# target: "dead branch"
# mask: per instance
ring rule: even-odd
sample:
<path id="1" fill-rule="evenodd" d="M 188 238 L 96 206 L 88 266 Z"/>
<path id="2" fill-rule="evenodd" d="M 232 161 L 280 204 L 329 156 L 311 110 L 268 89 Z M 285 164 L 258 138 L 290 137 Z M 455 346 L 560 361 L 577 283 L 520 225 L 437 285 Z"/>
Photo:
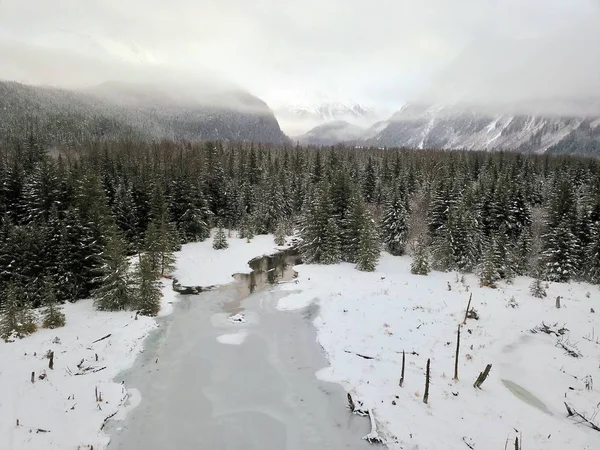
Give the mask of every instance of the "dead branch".
<path id="1" fill-rule="evenodd" d="M 104 430 L 103 429 L 108 421 L 117 414 L 118 411 L 115 411 L 114 413 L 108 416 L 104 419 L 103 423 L 100 428 L 100 430 Z"/>
<path id="2" fill-rule="evenodd" d="M 374 443 L 383 444 L 384 440 L 379 434 L 377 430 L 377 426 L 373 412 L 370 408 L 368 412 L 371 424 L 371 432 L 362 438 L 370 443 Z"/>
<path id="3" fill-rule="evenodd" d="M 462 439 L 465 444 L 470 448 L 468 449 L 474 450 L 474 445 L 470 444 L 466 441 L 466 437 L 463 437 Z"/>
<path id="4" fill-rule="evenodd" d="M 100 368 L 87 367 L 81 370 L 81 371 L 74 374 L 75 376 L 88 375 L 86 374 L 96 373 L 108 368 L 105 366 Z"/>
<path id="5" fill-rule="evenodd" d="M 484 371 L 480 373 L 474 384 L 475 389 L 476 388 L 481 389 L 481 386 L 483 383 L 487 378 L 492 367 L 492 365 L 488 364 L 484 370 Z"/>
<path id="6" fill-rule="evenodd" d="M 577 418 L 581 419 L 581 421 L 596 431 L 600 432 L 600 426 L 599 426 L 587 418 L 576 410 L 570 405 L 565 402 L 565 406 L 567 410 L 568 415 L 567 417 Z"/>
<path id="7" fill-rule="evenodd" d="M 92 342 L 92 344 L 99 342 L 108 338 L 111 337 L 112 334 L 110 333 Z"/>
<path id="8" fill-rule="evenodd" d="M 36 431 L 36 433 L 49 433 L 50 431 L 51 430 L 47 430 L 39 428 Z"/>
<path id="9" fill-rule="evenodd" d="M 556 341 L 556 346 L 563 348 L 569 356 L 571 356 L 575 358 L 579 358 L 583 356 L 576 347 L 576 346 L 571 344 L 568 340 L 565 341 L 561 339 L 560 339 Z"/>
<path id="10" fill-rule="evenodd" d="M 349 354 L 353 354 L 360 357 L 364 359 L 370 360 L 374 360 L 376 358 L 372 357 L 357 353 L 348 351 L 349 350 L 344 350 L 345 352 Z"/>

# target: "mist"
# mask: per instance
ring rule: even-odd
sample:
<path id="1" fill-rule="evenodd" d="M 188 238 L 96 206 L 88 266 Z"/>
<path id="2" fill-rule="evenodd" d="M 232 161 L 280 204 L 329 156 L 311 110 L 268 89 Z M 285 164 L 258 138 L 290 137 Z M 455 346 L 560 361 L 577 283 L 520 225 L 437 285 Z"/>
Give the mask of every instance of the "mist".
<path id="1" fill-rule="evenodd" d="M 408 0 L 360 0 L 302 1 L 260 0 L 250 3 L 244 0 L 174 0 L 167 2 L 156 0 L 88 0 L 83 7 L 79 0 L 32 1 L 0 0 L 0 78 L 32 83 L 80 89 L 115 81 L 141 84 L 190 87 L 209 86 L 212 90 L 242 88 L 266 101 L 273 109 L 299 100 L 292 94 L 300 90 L 330 92 L 379 110 L 392 111 L 407 102 L 460 103 L 498 108 L 540 109 L 557 112 L 595 111 L 594 103 L 600 88 L 600 55 L 595 48 L 600 41 L 600 2 L 596 0 L 501 0 L 493 1 L 469 0 L 426 0 L 419 2 Z"/>

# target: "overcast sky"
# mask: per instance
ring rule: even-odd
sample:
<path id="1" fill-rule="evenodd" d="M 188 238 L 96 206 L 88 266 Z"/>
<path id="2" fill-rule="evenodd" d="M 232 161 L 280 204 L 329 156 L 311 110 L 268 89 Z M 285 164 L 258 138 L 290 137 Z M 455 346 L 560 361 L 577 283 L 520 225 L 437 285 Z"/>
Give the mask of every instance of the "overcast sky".
<path id="1" fill-rule="evenodd" d="M 394 106 L 421 96 L 455 100 L 466 98 L 493 100 L 531 97 L 587 95 L 600 91 L 600 0 L 168 0 L 0 0 L 0 76 L 36 83 L 82 84 L 142 74 L 148 65 L 199 74 L 210 74 L 238 83 L 272 104 L 301 100 L 301 91 L 319 91 L 373 105 Z M 86 63 L 75 63 L 83 54 Z M 50 53 L 45 49 L 59 49 Z"/>

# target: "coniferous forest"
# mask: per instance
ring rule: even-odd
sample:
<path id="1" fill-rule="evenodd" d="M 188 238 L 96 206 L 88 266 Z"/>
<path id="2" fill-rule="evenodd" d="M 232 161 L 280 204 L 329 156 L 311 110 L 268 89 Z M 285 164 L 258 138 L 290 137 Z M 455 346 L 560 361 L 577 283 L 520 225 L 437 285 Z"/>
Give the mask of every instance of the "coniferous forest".
<path id="1" fill-rule="evenodd" d="M 224 229 L 235 229 L 240 237 L 251 239 L 255 234 L 274 233 L 279 242 L 297 231 L 301 240 L 299 247 L 305 262 L 327 264 L 349 262 L 359 270 L 374 271 L 382 248 L 393 255 L 409 254 L 413 257 L 412 272 L 423 276 L 433 269 L 478 273 L 482 284 L 493 288 L 501 279 L 509 282 L 514 276 L 529 275 L 540 281 L 568 282 L 575 279 L 600 284 L 600 165 L 598 160 L 506 153 L 393 149 L 271 147 L 254 144 L 114 141 L 91 142 L 74 149 L 48 149 L 32 133 L 24 140 L 0 147 L 0 304 L 3 335 L 31 332 L 30 308 L 44 307 L 44 323 L 56 327 L 65 321 L 59 304 L 91 297 L 101 310 L 133 309 L 154 316 L 160 305 L 158 278 L 169 274 L 174 265 L 173 253 L 185 243 L 209 239 L 211 227 L 219 227 L 214 248 L 225 248 Z"/>

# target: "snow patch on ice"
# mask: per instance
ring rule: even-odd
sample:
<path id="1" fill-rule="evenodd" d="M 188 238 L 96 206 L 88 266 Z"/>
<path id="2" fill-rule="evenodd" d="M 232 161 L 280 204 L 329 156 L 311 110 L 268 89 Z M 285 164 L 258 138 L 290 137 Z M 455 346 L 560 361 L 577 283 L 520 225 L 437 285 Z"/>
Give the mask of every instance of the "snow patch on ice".
<path id="1" fill-rule="evenodd" d="M 243 330 L 235 333 L 224 334 L 217 337 L 217 341 L 222 344 L 233 345 L 241 345 L 246 339 L 248 334 L 247 330 Z"/>
<path id="2" fill-rule="evenodd" d="M 302 309 L 308 306 L 317 299 L 310 299 L 302 293 L 294 293 L 286 296 L 280 299 L 277 304 L 277 309 L 281 311 L 290 311 Z"/>

